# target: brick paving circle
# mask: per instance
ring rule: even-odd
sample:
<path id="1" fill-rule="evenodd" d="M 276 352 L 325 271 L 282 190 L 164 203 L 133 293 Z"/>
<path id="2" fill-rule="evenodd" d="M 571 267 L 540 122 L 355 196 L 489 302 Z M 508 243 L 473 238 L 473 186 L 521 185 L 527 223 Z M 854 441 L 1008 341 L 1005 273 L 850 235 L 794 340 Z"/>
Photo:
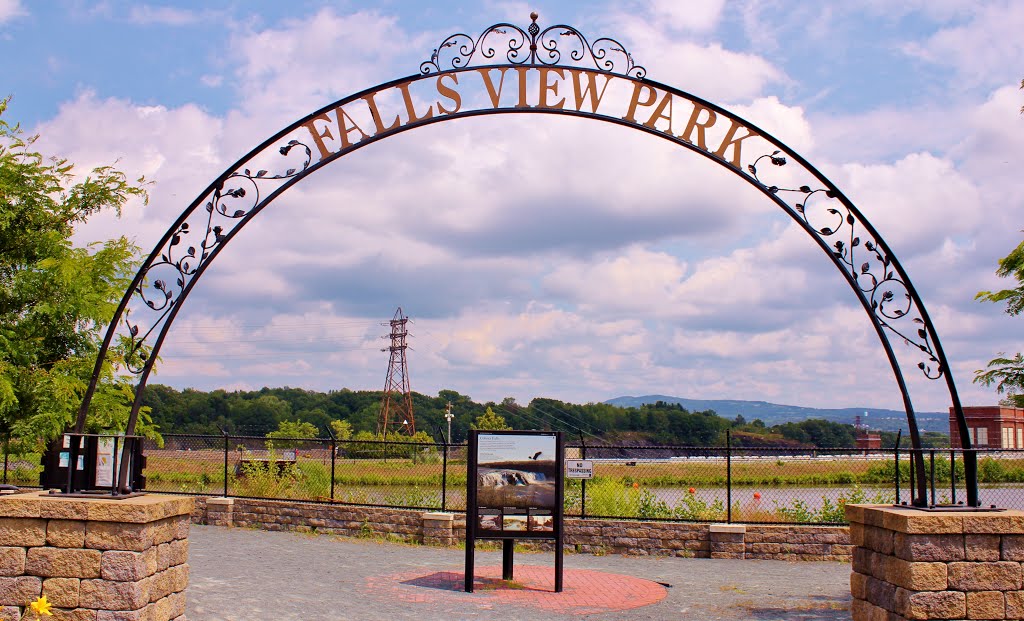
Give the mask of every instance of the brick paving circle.
<path id="1" fill-rule="evenodd" d="M 516 565 L 515 580 L 509 583 L 501 580 L 501 566 L 488 566 L 475 568 L 474 594 L 464 592 L 464 573 L 460 571 L 412 572 L 367 577 L 368 590 L 386 598 L 393 598 L 412 603 L 426 604 L 475 606 L 482 610 L 506 608 L 533 608 L 556 613 L 574 615 L 587 615 L 634 609 L 659 602 L 667 596 L 667 589 L 659 583 L 631 576 L 581 569 L 565 569 L 563 573 L 563 592 L 554 592 L 554 567 Z"/>

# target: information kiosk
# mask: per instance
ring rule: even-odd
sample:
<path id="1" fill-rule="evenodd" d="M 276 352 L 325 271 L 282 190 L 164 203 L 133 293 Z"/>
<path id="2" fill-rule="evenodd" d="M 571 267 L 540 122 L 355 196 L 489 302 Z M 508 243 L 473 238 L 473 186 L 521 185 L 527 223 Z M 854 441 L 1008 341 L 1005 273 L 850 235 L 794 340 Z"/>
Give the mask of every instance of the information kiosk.
<path id="1" fill-rule="evenodd" d="M 563 556 L 564 446 L 562 432 L 471 430 L 468 439 L 468 454 L 465 592 L 473 592 L 475 544 L 477 539 L 502 540 L 503 557 L 502 576 L 504 580 L 514 580 L 514 547 L 516 539 L 553 540 L 555 549 L 555 592 L 562 592 Z"/>

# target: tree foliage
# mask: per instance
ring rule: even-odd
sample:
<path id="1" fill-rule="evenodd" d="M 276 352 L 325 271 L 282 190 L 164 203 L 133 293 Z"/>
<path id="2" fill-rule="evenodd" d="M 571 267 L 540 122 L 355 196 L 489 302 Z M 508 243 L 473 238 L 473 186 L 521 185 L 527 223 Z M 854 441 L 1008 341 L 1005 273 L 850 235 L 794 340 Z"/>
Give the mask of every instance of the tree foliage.
<path id="1" fill-rule="evenodd" d="M 995 384 L 997 393 L 1007 395 L 1006 401 L 1019 407 L 1024 407 L 1024 359 L 1019 351 L 1015 356 L 1009 357 L 1002 353 L 988 363 L 986 369 L 976 370 L 973 382 L 989 386 Z M 1019 315 L 1024 309 L 1024 242 L 1022 242 L 1000 261 L 996 274 L 1002 278 L 1011 278 L 1017 281 L 1018 287 L 994 291 L 981 291 L 975 296 L 978 300 L 997 303 L 1006 303 L 1005 312 L 1012 316 Z"/>
<path id="2" fill-rule="evenodd" d="M 987 386 L 995 384 L 998 394 L 1007 393 L 1006 401 L 1010 404 L 1020 407 L 1024 407 L 1024 357 L 1019 351 L 1015 356 L 1007 358 L 1003 354 L 990 361 L 987 366 L 987 370 L 976 370 L 974 381 Z"/>
<path id="3" fill-rule="evenodd" d="M 74 419 L 91 375 L 102 339 L 102 332 L 137 269 L 138 248 L 125 236 L 83 247 L 75 246 L 71 239 L 77 228 L 94 215 L 109 210 L 119 215 L 123 205 L 134 196 L 145 199 L 144 180 L 129 182 L 123 173 L 109 166 L 95 168 L 83 180 L 75 177 L 72 164 L 62 158 L 47 158 L 33 148 L 39 136 L 26 136 L 17 124 L 12 125 L 2 118 L 9 99 L 0 100 L 0 436 L 15 438 L 15 448 L 27 448 L 60 435 Z M 124 428 L 133 394 L 131 383 L 116 374 L 127 349 L 117 342 L 101 371 L 102 377 L 89 412 L 88 427 L 94 431 Z M 139 430 L 146 431 L 147 418 L 142 414 Z"/>
<path id="4" fill-rule="evenodd" d="M 1022 242 L 1005 257 L 999 260 L 999 266 L 995 273 L 1000 277 L 1016 279 L 1018 287 L 994 291 L 981 291 L 975 296 L 978 300 L 998 303 L 1005 302 L 1007 306 L 1006 313 L 1015 316 L 1024 311 L 1024 242 Z"/>
<path id="5" fill-rule="evenodd" d="M 535 398 L 526 406 L 506 401 L 479 403 L 453 390 L 441 390 L 436 397 L 413 392 L 418 441 L 430 443 L 442 436 L 437 431 L 446 427 L 445 411 L 448 401 L 452 403 L 452 443 L 464 443 L 469 428 L 563 431 L 571 442 L 582 437 L 589 446 L 602 443 L 650 445 L 725 446 L 725 430 L 731 430 L 733 446 L 845 447 L 854 448 L 853 425 L 816 419 L 770 426 L 758 419 L 749 422 L 744 418 L 725 419 L 712 411 L 690 412 L 678 404 L 661 402 L 634 408 L 624 408 L 604 403 L 575 404 L 547 398 Z M 143 398 L 153 409 L 153 418 L 165 433 L 231 434 L 263 435 L 281 428 L 281 421 L 312 422 L 326 440 L 329 426 L 337 440 L 380 441 L 376 428 L 382 394 L 378 391 L 335 390 L 326 392 L 284 387 L 232 392 L 217 390 L 207 393 L 189 388 L 181 391 L 161 385 L 150 385 Z M 397 443 L 414 441 L 402 433 L 388 433 L 388 441 Z M 308 412 L 323 412 L 326 422 L 307 420 Z M 948 436 L 937 434 L 935 444 L 948 446 Z"/>
<path id="6" fill-rule="evenodd" d="M 278 425 L 278 429 L 274 431 L 267 433 L 265 437 L 276 440 L 275 445 L 282 448 L 296 448 L 302 446 L 304 443 L 295 439 L 315 438 L 320 434 L 316 426 L 310 423 L 300 420 L 291 421 L 287 420 L 282 420 Z"/>
<path id="7" fill-rule="evenodd" d="M 484 413 L 476 418 L 471 428 L 481 430 L 505 430 L 512 429 L 507 423 L 504 417 L 495 413 L 491 407 L 487 407 Z"/>
<path id="8" fill-rule="evenodd" d="M 343 441 L 348 440 L 352 437 L 353 432 L 353 428 L 350 422 L 346 420 L 332 420 L 330 423 L 330 428 L 335 439 Z"/>

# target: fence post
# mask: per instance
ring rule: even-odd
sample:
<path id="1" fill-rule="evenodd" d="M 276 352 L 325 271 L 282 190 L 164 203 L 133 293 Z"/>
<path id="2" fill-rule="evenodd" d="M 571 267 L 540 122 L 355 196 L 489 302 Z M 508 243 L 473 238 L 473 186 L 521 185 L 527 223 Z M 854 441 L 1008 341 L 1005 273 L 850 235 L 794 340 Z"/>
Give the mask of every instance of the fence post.
<path id="1" fill-rule="evenodd" d="M 726 448 L 727 470 L 727 523 L 732 523 L 732 504 L 731 463 L 731 434 L 729 428 L 726 431 Z"/>
<path id="2" fill-rule="evenodd" d="M 899 504 L 899 442 L 903 435 L 903 429 L 896 431 L 896 450 L 892 453 L 896 462 L 896 504 Z"/>
<path id="3" fill-rule="evenodd" d="M 448 444 L 449 440 L 442 429 L 438 426 L 437 430 L 442 439 L 442 452 L 443 456 L 442 473 L 442 496 L 441 511 L 444 512 L 447 510 L 446 503 L 447 477 L 448 453 Z"/>
<path id="4" fill-rule="evenodd" d="M 223 473 L 223 497 L 228 497 L 228 466 L 229 444 L 229 436 L 222 428 L 222 432 L 224 435 L 224 450 Z"/>
<path id="5" fill-rule="evenodd" d="M 10 434 L 8 433 L 5 438 L 4 443 L 4 462 L 3 481 L 4 485 L 8 483 L 8 466 L 9 454 Z"/>
<path id="6" fill-rule="evenodd" d="M 952 448 L 950 451 L 950 467 L 951 489 L 951 504 L 955 505 L 957 504 L 956 497 L 956 488 L 955 465 L 955 453 Z"/>
<path id="7" fill-rule="evenodd" d="M 914 447 L 907 450 L 908 452 L 910 473 L 909 488 L 910 497 L 912 506 L 918 495 L 919 494 L 923 496 L 924 494 L 923 490 L 916 489 L 919 487 L 917 479 L 916 466 L 916 456 Z"/>
<path id="8" fill-rule="evenodd" d="M 325 428 L 331 440 L 331 463 L 330 486 L 330 499 L 333 504 L 335 494 L 335 467 L 337 448 L 336 443 L 336 439 L 329 425 Z"/>
<path id="9" fill-rule="evenodd" d="M 936 505 L 935 472 L 935 451 L 931 450 L 929 454 L 930 466 L 930 476 L 931 498 L 932 507 Z"/>
<path id="10" fill-rule="evenodd" d="M 586 497 L 587 479 L 581 479 L 581 519 L 586 519 Z M 581 445 L 581 459 L 586 460 L 586 445 L 581 431 L 579 434 Z"/>

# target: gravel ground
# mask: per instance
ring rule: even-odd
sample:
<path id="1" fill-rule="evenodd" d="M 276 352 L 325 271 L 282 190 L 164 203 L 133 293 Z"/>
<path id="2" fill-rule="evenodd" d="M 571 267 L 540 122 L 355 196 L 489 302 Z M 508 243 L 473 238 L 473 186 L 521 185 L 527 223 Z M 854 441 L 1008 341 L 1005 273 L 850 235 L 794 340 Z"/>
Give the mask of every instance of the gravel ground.
<path id="1" fill-rule="evenodd" d="M 849 564 L 830 562 L 798 562 L 575 555 L 565 554 L 566 593 L 556 594 L 520 586 L 516 589 L 478 587 L 472 595 L 452 587 L 464 569 L 464 550 L 410 545 L 329 536 L 193 525 L 190 537 L 190 584 L 187 594 L 187 615 L 190 621 L 254 621 L 427 620 L 498 619 L 533 621 L 573 618 L 597 621 L 683 619 L 714 620 L 850 620 Z M 578 600 L 608 595 L 605 578 L 645 585 L 646 592 L 665 593 L 658 602 L 637 608 L 597 611 Z M 515 562 L 521 576 L 535 567 L 553 569 L 554 554 L 517 552 Z M 477 551 L 478 576 L 501 564 L 500 551 Z M 570 579 L 582 576 L 594 582 L 575 588 L 575 601 L 570 596 Z M 620 599 L 623 607 L 631 606 L 628 592 Z M 647 581 L 671 586 L 659 587 Z"/>

